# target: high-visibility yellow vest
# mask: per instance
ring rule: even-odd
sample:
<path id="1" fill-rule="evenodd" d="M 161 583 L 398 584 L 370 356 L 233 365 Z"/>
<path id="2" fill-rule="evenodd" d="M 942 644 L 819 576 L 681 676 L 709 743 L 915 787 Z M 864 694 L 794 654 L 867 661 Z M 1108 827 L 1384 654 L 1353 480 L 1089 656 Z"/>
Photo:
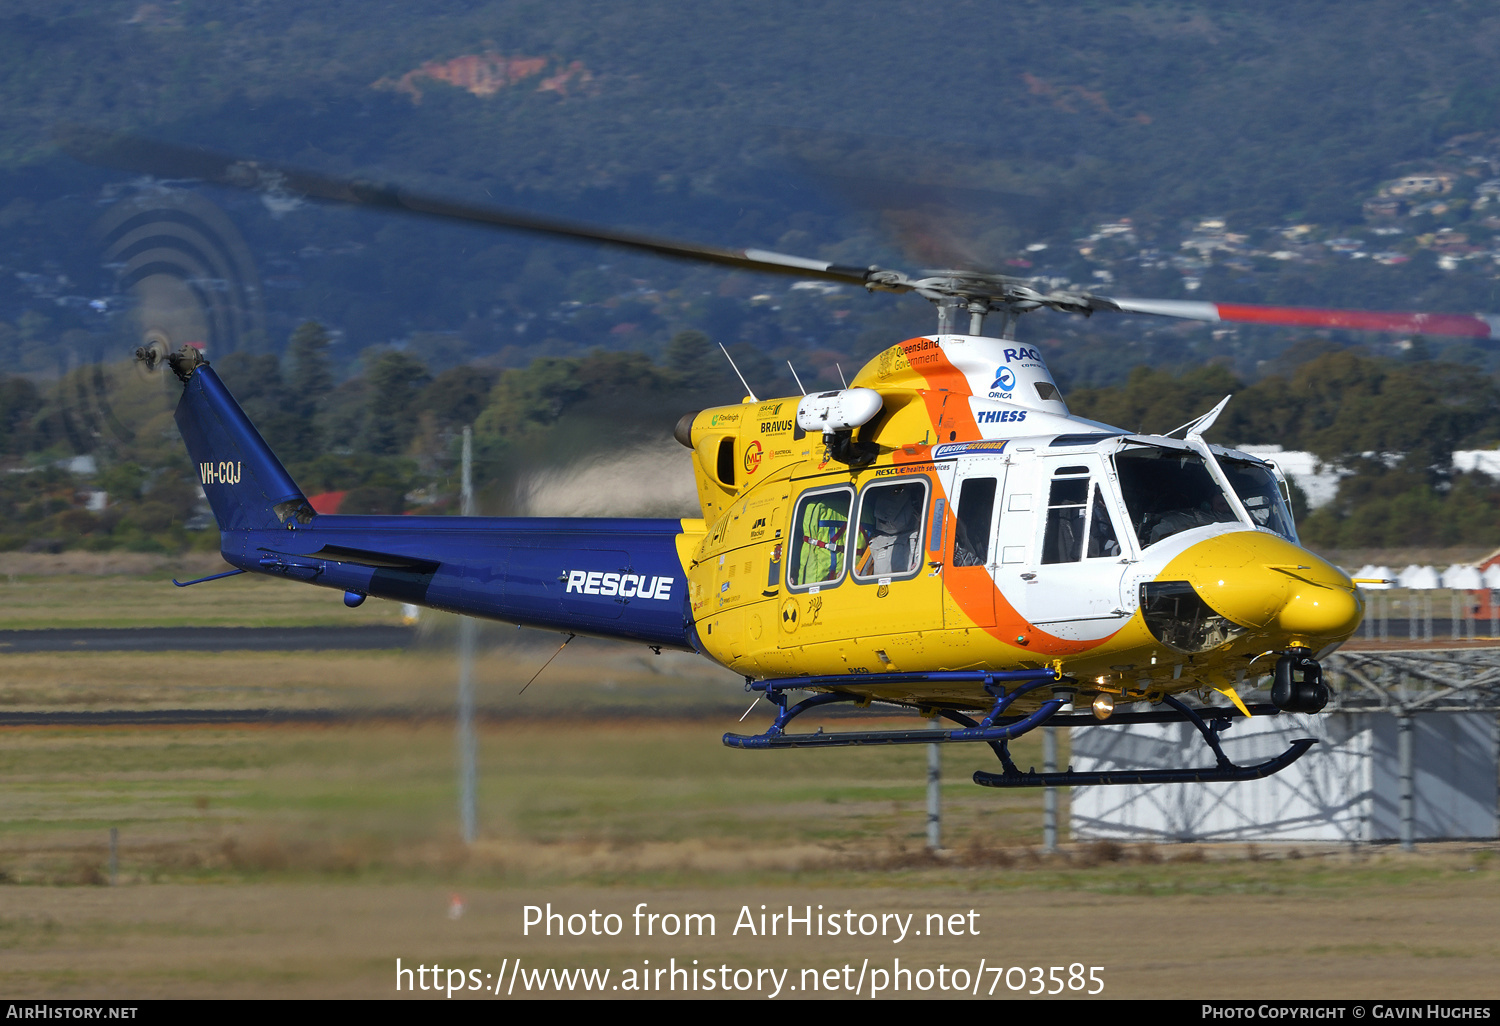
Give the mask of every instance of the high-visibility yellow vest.
<path id="1" fill-rule="evenodd" d="M 821 501 L 811 501 L 804 507 L 801 524 L 800 554 L 795 585 L 810 585 L 835 578 L 841 570 L 845 535 L 848 524 L 847 514 Z"/>

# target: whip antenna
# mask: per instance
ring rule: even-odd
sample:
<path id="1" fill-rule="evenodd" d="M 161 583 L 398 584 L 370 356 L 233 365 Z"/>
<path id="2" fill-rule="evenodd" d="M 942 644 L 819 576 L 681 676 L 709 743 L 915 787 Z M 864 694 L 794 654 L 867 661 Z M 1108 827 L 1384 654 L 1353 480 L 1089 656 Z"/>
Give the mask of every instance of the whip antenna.
<path id="1" fill-rule="evenodd" d="M 759 402 L 758 398 L 748 384 L 727 350 L 721 342 L 720 347 L 743 386 L 750 399 L 755 402 Z"/>
<path id="2" fill-rule="evenodd" d="M 799 391 L 803 396 L 807 395 L 807 391 L 802 384 L 798 375 L 791 361 L 787 360 L 788 367 L 791 372 Z"/>

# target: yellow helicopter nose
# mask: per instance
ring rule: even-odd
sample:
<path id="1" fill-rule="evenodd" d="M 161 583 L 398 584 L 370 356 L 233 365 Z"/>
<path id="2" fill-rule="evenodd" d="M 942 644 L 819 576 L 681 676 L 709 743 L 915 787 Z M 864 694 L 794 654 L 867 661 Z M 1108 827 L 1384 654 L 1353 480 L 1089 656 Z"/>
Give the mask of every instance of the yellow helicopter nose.
<path id="1" fill-rule="evenodd" d="M 1272 534 L 1246 531 L 1221 535 L 1196 544 L 1169 563 L 1158 580 L 1186 580 L 1215 612 L 1247 628 L 1272 630 L 1289 635 L 1289 643 L 1316 643 L 1315 647 L 1352 637 L 1362 618 L 1363 602 L 1351 580 L 1342 571 L 1308 551 Z"/>
<path id="2" fill-rule="evenodd" d="M 1344 638 L 1352 635 L 1362 619 L 1362 603 L 1352 588 L 1313 585 L 1297 582 L 1292 594 L 1277 614 L 1277 626 L 1288 634 L 1324 638 Z"/>

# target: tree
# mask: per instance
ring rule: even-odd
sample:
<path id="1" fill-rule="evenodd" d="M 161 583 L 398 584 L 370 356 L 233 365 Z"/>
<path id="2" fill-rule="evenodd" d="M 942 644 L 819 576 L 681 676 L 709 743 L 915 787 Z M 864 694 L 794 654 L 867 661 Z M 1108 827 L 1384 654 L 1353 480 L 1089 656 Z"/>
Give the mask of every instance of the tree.
<path id="1" fill-rule="evenodd" d="M 370 399 L 366 429 L 367 450 L 378 455 L 396 455 L 403 451 L 416 431 L 418 415 L 417 402 L 418 395 L 431 379 L 426 366 L 401 351 L 389 350 L 378 357 L 369 371 Z"/>
<path id="2" fill-rule="evenodd" d="M 292 334 L 287 345 L 286 356 L 288 378 L 293 388 L 315 406 L 332 387 L 333 380 L 327 355 L 332 339 L 326 329 L 318 322 L 309 320 L 302 323 Z"/>

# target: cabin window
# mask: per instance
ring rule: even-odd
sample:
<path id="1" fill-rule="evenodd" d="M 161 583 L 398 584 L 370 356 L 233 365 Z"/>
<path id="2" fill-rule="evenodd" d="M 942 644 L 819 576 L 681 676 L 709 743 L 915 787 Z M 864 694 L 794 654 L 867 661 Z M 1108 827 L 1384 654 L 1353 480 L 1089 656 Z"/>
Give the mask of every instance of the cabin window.
<path id="1" fill-rule="evenodd" d="M 997 478 L 970 478 L 963 482 L 957 514 L 957 525 L 953 561 L 953 566 L 977 566 L 986 564 L 990 543 L 990 533 L 997 483 Z"/>
<path id="2" fill-rule="evenodd" d="M 1190 528 L 1219 523 L 1233 523 L 1239 519 L 1199 453 L 1174 449 L 1144 447 L 1123 450 L 1114 457 L 1123 496 L 1132 525 L 1142 549 Z"/>
<path id="3" fill-rule="evenodd" d="M 791 529 L 791 557 L 788 563 L 788 586 L 792 588 L 807 587 L 837 581 L 842 578 L 845 568 L 852 492 L 848 489 L 822 491 L 806 495 L 799 500 Z"/>
<path id="4" fill-rule="evenodd" d="M 1045 565 L 1078 561 L 1082 555 L 1088 509 L 1090 477 L 1059 477 L 1052 481 L 1047 512 L 1041 562 Z M 1087 475 L 1087 468 L 1066 467 L 1058 473 L 1075 473 L 1082 470 Z"/>
<path id="5" fill-rule="evenodd" d="M 1122 550 L 1112 516 L 1099 482 L 1091 483 L 1087 466 L 1068 466 L 1056 471 L 1051 485 L 1041 562 L 1050 564 L 1074 562 L 1082 558 L 1103 558 L 1120 556 Z"/>
<path id="6" fill-rule="evenodd" d="M 919 477 L 902 481 L 868 486 L 862 494 L 854 554 L 855 576 L 861 578 L 885 578 L 907 576 L 920 569 L 922 558 L 922 532 L 927 496 L 927 482 Z"/>
<path id="7" fill-rule="evenodd" d="M 1119 556 L 1122 551 L 1109 509 L 1099 485 L 1095 483 L 1088 532 L 1088 540 L 1087 558 L 1097 558 Z"/>
<path id="8" fill-rule="evenodd" d="M 1276 474 L 1268 467 L 1247 461 L 1221 458 L 1219 462 L 1232 486 L 1256 526 L 1270 530 L 1294 543 L 1298 541 L 1293 519 L 1282 496 Z"/>

